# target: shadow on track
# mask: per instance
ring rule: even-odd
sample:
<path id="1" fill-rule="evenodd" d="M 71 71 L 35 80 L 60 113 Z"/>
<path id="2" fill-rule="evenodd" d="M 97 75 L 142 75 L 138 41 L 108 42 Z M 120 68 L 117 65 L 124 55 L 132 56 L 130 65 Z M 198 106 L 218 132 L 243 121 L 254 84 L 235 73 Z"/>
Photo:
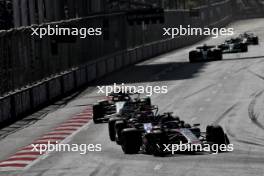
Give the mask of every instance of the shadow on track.
<path id="1" fill-rule="evenodd" d="M 129 83 L 134 83 L 155 82 L 177 80 L 191 79 L 195 77 L 202 69 L 207 63 L 207 62 L 194 63 L 190 64 L 189 62 L 172 62 L 168 63 L 162 63 L 140 64 L 134 65 L 129 67 L 113 73 L 110 75 L 106 76 L 102 79 L 100 81 L 96 81 L 91 84 L 94 85 L 112 85 L 115 83 L 119 84 L 124 83 L 128 84 Z"/>
<path id="2" fill-rule="evenodd" d="M 91 83 L 92 86 L 109 85 L 113 85 L 114 83 L 119 84 L 126 83 L 124 84 L 135 83 L 158 82 L 165 81 L 182 80 L 195 78 L 202 70 L 205 66 L 212 62 L 201 62 L 197 63 L 181 62 L 155 63 L 150 63 L 146 62 L 131 66 L 112 73 L 97 81 Z M 224 62 L 241 60 L 264 59 L 264 56 L 256 56 L 252 57 L 233 58 L 227 59 L 229 58 L 219 61 L 212 61 L 215 62 Z"/>
<path id="3" fill-rule="evenodd" d="M 263 59 L 264 61 L 264 56 L 256 56 L 252 57 L 244 57 L 236 58 L 228 59 L 228 58 L 221 61 L 231 61 L 242 60 L 246 60 L 259 59 Z"/>

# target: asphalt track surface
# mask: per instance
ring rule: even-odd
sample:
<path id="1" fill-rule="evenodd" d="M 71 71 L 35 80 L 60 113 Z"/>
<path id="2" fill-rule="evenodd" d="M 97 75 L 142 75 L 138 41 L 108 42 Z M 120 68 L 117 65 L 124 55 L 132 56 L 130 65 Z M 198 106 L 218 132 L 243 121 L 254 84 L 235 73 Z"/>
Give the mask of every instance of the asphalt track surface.
<path id="1" fill-rule="evenodd" d="M 222 61 L 188 64 L 188 52 L 195 47 L 204 43 L 215 44 L 223 42 L 227 37 L 222 36 L 216 39 L 209 38 L 197 44 L 180 49 L 124 69 L 105 78 L 96 84 L 101 85 L 111 85 L 115 82 L 136 85 L 167 85 L 169 90 L 168 94 L 153 94 L 152 99 L 153 103 L 158 105 L 161 112 L 171 111 L 178 115 L 188 123 L 201 123 L 201 129 L 205 129 L 206 125 L 214 123 L 222 125 L 227 133 L 234 148 L 233 152 L 214 154 L 206 153 L 193 155 L 181 154 L 165 157 L 156 157 L 144 154 L 128 155 L 123 154 L 121 147 L 109 141 L 107 124 L 101 124 L 95 125 L 91 122 L 68 141 L 73 144 L 102 144 L 102 152 L 90 152 L 85 155 L 81 155 L 77 152 L 52 152 L 25 170 L 16 172 L 0 172 L 0 175 L 41 176 L 63 176 L 82 175 L 89 176 L 163 176 L 167 175 L 188 176 L 264 176 L 264 109 L 264 19 L 252 19 L 233 23 L 228 27 L 234 27 L 236 34 L 246 31 L 252 31 L 260 37 L 260 46 L 249 46 L 249 53 L 226 54 Z M 66 119 L 71 115 L 81 111 L 86 105 L 94 102 L 98 95 L 96 88 L 88 88 L 76 98 L 63 107 L 56 109 L 32 126 L 29 126 L 10 135 L 0 141 L 0 160 L 12 154 L 18 146 L 22 146 L 38 135 L 52 127 L 56 118 Z M 44 121 L 44 125 L 38 125 Z"/>

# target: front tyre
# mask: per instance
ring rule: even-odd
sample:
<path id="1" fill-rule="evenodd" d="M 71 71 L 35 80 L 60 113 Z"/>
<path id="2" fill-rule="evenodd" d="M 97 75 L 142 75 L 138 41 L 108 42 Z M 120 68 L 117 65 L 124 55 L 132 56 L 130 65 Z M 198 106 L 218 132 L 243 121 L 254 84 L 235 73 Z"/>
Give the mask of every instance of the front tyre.
<path id="1" fill-rule="evenodd" d="M 245 43 L 241 44 L 240 48 L 241 46 L 241 51 L 244 52 L 248 52 L 248 45 Z"/>
<path id="2" fill-rule="evenodd" d="M 257 37 L 255 37 L 251 40 L 253 40 L 253 44 L 256 45 L 260 44 L 259 43 L 259 38 Z"/>
<path id="3" fill-rule="evenodd" d="M 126 128 L 126 122 L 125 124 L 124 120 L 118 120 L 117 122 L 116 120 L 115 127 L 115 140 L 118 145 L 121 145 L 122 144 L 122 140 L 121 135 L 122 130 Z"/>
<path id="4" fill-rule="evenodd" d="M 212 143 L 220 145 L 223 144 L 228 145 L 230 142 L 227 136 L 224 132 L 223 128 L 221 126 L 217 125 L 218 126 L 207 126 L 206 131 L 206 139 L 208 142 L 212 142 Z"/>
<path id="5" fill-rule="evenodd" d="M 115 125 L 116 121 L 120 120 L 120 118 L 113 117 L 115 118 L 110 118 L 108 122 L 108 125 L 109 137 L 111 141 L 115 141 L 116 134 Z"/>
<path id="6" fill-rule="evenodd" d="M 96 125 L 97 124 L 101 122 L 100 118 L 103 118 L 104 114 L 103 112 L 103 108 L 102 105 L 98 104 L 94 104 L 96 105 L 93 105 L 93 121 Z"/>
<path id="7" fill-rule="evenodd" d="M 122 144 L 121 146 L 124 153 L 127 154 L 135 154 L 139 152 L 142 144 L 141 133 L 137 129 L 133 128 L 128 128 L 126 129 L 125 129 L 121 132 Z"/>
<path id="8" fill-rule="evenodd" d="M 190 51 L 189 54 L 189 61 L 190 63 L 194 63 L 198 55 L 198 52 L 196 51 Z"/>

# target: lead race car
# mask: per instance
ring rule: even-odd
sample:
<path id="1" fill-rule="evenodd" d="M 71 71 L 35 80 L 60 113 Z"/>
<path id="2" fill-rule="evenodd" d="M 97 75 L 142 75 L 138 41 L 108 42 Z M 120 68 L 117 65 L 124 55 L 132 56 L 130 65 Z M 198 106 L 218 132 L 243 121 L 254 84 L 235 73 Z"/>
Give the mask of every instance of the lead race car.
<path id="1" fill-rule="evenodd" d="M 257 45 L 259 44 L 259 40 L 258 36 L 257 36 L 254 34 L 249 32 L 245 32 L 245 33 L 239 35 L 239 38 L 249 45 Z"/>
<path id="2" fill-rule="evenodd" d="M 228 40 L 227 40 L 223 43 L 219 45 L 217 45 L 219 46 L 217 47 L 221 49 L 223 53 L 230 53 L 247 52 L 248 50 L 248 45 L 246 41 L 241 39 L 242 38 L 232 38 Z"/>
<path id="3" fill-rule="evenodd" d="M 97 103 L 93 105 L 93 120 L 95 124 L 104 122 L 108 122 L 109 118 L 111 118 L 113 114 L 118 114 L 121 110 L 127 101 L 131 103 L 128 105 L 132 105 L 132 104 L 140 106 L 141 105 L 151 105 L 151 100 L 149 97 L 143 98 L 141 98 L 139 93 L 132 93 L 134 94 L 129 93 L 125 93 L 119 92 L 121 93 L 111 93 L 107 98 L 97 102 Z"/>
<path id="4" fill-rule="evenodd" d="M 199 124 L 190 125 L 179 119 L 179 117 L 174 116 L 170 113 L 166 113 L 156 116 L 149 116 L 141 119 L 141 118 L 130 119 L 130 121 L 123 125 L 120 138 L 121 139 L 120 144 L 124 153 L 127 154 L 137 154 L 140 150 L 148 154 L 152 154 L 156 156 L 163 156 L 167 154 L 171 154 L 171 151 L 165 150 L 166 146 L 173 144 L 201 144 L 201 146 L 206 144 L 211 145 L 215 145 L 219 146 L 223 145 L 227 145 L 230 143 L 228 138 L 221 126 L 214 126 L 210 125 L 206 127 L 206 132 L 201 132 L 200 128 L 198 128 Z"/>
<path id="5" fill-rule="evenodd" d="M 222 50 L 218 48 L 215 46 L 210 46 L 205 44 L 205 45 L 197 47 L 196 50 L 193 50 L 189 52 L 189 59 L 190 63 L 197 62 L 207 61 L 211 61 L 222 60 Z"/>

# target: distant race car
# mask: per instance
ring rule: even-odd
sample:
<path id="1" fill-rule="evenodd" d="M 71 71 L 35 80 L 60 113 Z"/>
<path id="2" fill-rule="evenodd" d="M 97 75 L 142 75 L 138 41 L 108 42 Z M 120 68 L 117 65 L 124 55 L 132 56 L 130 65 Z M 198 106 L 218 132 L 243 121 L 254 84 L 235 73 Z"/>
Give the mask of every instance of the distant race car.
<path id="1" fill-rule="evenodd" d="M 152 154 L 156 156 L 163 156 L 167 154 L 171 154 L 170 151 L 164 150 L 164 144 L 180 144 L 178 143 L 187 144 L 207 144 L 212 145 L 214 144 L 219 146 L 222 145 L 226 145 L 230 144 L 229 140 L 222 127 L 220 126 L 207 126 L 206 132 L 201 132 L 200 128 L 198 128 L 199 124 L 195 124 L 193 125 L 187 124 L 183 121 L 181 121 L 178 117 L 174 117 L 170 114 L 166 114 L 157 117 L 159 118 L 155 120 L 150 118 L 148 122 L 147 118 L 140 122 L 139 118 L 133 122 L 129 122 L 129 124 L 123 124 L 123 130 L 121 131 L 120 142 L 122 149 L 125 154 L 136 154 L 141 150 L 148 154 Z"/>
<path id="2" fill-rule="evenodd" d="M 255 34 L 247 32 L 244 33 L 239 35 L 239 38 L 249 45 L 257 45 L 259 44 L 259 40 L 258 36 L 255 35 Z"/>
<path id="3" fill-rule="evenodd" d="M 190 63 L 196 62 L 207 61 L 211 61 L 222 60 L 222 50 L 214 46 L 202 45 L 204 46 L 197 47 L 196 50 L 193 50 L 189 52 L 189 59 Z"/>
<path id="4" fill-rule="evenodd" d="M 218 48 L 220 48 L 221 49 L 223 53 L 230 53 L 247 52 L 248 50 L 248 45 L 245 40 L 243 40 L 240 38 L 231 38 L 233 39 L 226 40 L 223 44 L 219 45 L 218 44 Z"/>
<path id="5" fill-rule="evenodd" d="M 108 122 L 109 118 L 113 117 L 111 116 L 118 113 L 119 113 L 123 107 L 126 102 L 130 102 L 134 104 L 135 105 L 139 105 L 137 106 L 148 104 L 146 105 L 150 105 L 151 103 L 151 101 L 149 97 L 145 98 L 140 98 L 140 94 L 136 93 L 135 94 L 123 93 L 112 93 L 105 99 L 100 101 L 93 105 L 93 120 L 95 124 L 104 122 Z"/>

